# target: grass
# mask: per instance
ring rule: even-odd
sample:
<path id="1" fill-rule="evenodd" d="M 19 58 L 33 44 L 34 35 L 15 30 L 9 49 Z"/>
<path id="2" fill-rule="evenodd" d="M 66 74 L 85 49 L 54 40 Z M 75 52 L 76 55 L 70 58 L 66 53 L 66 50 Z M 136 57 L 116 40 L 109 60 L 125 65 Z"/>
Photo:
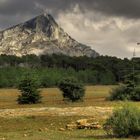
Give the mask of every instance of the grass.
<path id="1" fill-rule="evenodd" d="M 68 117 L 64 116 L 52 116 L 46 115 L 48 116 L 31 116 L 27 117 L 11 118 L 0 118 L 0 140 L 2 140 L 2 138 L 6 138 L 6 140 L 60 140 L 132 140 L 132 138 L 128 139 L 120 139 L 108 137 L 107 136 L 103 130 L 76 130 L 70 131 L 66 130 L 64 131 L 60 131 L 59 128 L 65 128 L 66 124 L 83 118 L 88 118 L 88 116 L 84 117 L 74 116 Z M 21 93 L 16 89 L 0 89 L 0 109 L 20 108 L 35 107 L 66 107 L 73 106 L 71 107 L 80 106 L 96 106 L 105 107 L 117 106 L 123 103 L 121 102 L 111 102 L 106 100 L 112 88 L 114 88 L 117 86 L 87 86 L 86 89 L 85 101 L 83 102 L 76 103 L 72 104 L 73 103 L 67 103 L 63 102 L 63 100 L 61 92 L 56 88 L 41 89 L 41 93 L 43 97 L 43 100 L 41 104 L 33 105 L 18 105 L 16 102 L 17 96 Z M 104 122 L 104 120 L 100 120 L 99 118 L 95 118 L 102 123 Z M 134 103 L 132 104 L 140 105 L 139 101 L 138 103 Z"/>
<path id="2" fill-rule="evenodd" d="M 63 131 L 60 131 L 59 128 L 65 128 L 65 125 L 70 122 L 75 121 L 78 119 L 82 119 L 82 117 L 73 116 L 71 117 L 56 117 L 50 116 L 52 117 L 47 116 L 45 117 L 35 116 L 37 117 L 32 116 L 30 117 L 26 117 L 10 119 L 0 119 L 0 138 L 6 138 L 6 140 L 50 140 L 112 140 L 110 139 L 117 140 L 133 140 L 131 139 L 117 139 L 109 137 L 107 137 L 107 136 L 103 130 L 75 130 L 71 131 L 67 130 Z"/>
<path id="3" fill-rule="evenodd" d="M 63 100 L 63 98 L 61 92 L 56 88 L 41 89 L 41 93 L 43 97 L 42 102 L 43 103 L 30 106 L 32 105 L 18 105 L 16 101 L 19 94 L 20 94 L 18 90 L 16 89 L 0 89 L 0 109 L 14 108 L 18 108 L 35 107 L 66 107 L 73 106 L 71 107 L 78 106 L 97 106 L 104 107 L 117 106 L 120 104 L 122 104 L 122 102 L 116 102 L 108 101 L 105 99 L 109 96 L 109 92 L 113 89 L 111 88 L 115 88 L 117 86 L 87 86 L 86 89 L 86 93 L 85 97 L 84 102 L 74 103 L 73 104 L 69 103 L 65 103 Z M 138 105 L 140 104 L 140 103 L 134 103 Z"/>
<path id="4" fill-rule="evenodd" d="M 63 103 L 63 98 L 61 92 L 56 88 L 41 89 L 41 93 L 43 97 L 43 100 L 41 104 L 33 105 L 32 106 L 32 107 L 53 106 L 58 107 L 75 106 L 100 106 L 109 105 L 110 107 L 110 102 L 105 101 L 105 98 L 109 95 L 109 91 L 115 86 L 89 86 L 87 87 L 86 88 L 86 92 L 85 101 L 83 103 L 67 104 L 64 101 Z M 17 98 L 20 93 L 19 92 L 17 89 L 0 89 L 0 108 L 8 108 L 31 107 L 28 105 L 21 105 L 19 106 L 16 101 Z"/>

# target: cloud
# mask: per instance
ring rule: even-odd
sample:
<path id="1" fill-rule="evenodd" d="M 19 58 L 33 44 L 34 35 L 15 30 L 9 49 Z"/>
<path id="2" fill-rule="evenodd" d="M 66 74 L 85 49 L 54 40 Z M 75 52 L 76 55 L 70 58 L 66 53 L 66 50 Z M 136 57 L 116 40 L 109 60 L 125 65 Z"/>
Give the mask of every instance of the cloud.
<path id="1" fill-rule="evenodd" d="M 137 29 L 140 27 L 140 20 L 131 19 L 127 19 L 122 17 L 107 17 L 96 11 L 89 11 L 85 13 L 82 13 L 78 5 L 76 5 L 71 12 L 60 13 L 58 16 L 58 22 L 65 30 L 67 32 L 78 41 L 91 46 L 97 51 L 101 54 L 121 57 L 122 58 L 127 57 L 131 58 L 133 53 L 134 47 L 136 47 L 137 55 L 138 56 L 140 56 L 140 50 L 136 44 L 138 41 L 139 43 L 140 30 Z"/>
<path id="2" fill-rule="evenodd" d="M 51 9 L 54 13 L 57 13 L 59 11 L 64 11 L 69 10 L 77 4 L 78 4 L 82 11 L 84 12 L 88 11 L 97 10 L 97 11 L 110 16 L 122 16 L 128 18 L 140 18 L 140 1 L 138 0 L 60 0 L 27 0 L 29 1 L 21 0 L 0 0 L 0 13 L 3 14 L 7 14 L 11 15 L 17 13 L 17 12 L 22 14 L 22 12 L 27 13 L 31 13 L 35 14 L 42 11 L 43 10 L 47 9 Z M 38 6 L 38 10 L 35 6 L 40 5 L 41 9 Z"/>
<path id="3" fill-rule="evenodd" d="M 93 9 L 103 13 L 104 14 L 106 14 L 112 16 L 122 16 L 128 18 L 140 18 L 140 1 L 138 0 L 81 0 L 83 1 L 79 0 L 78 0 L 82 8 L 89 10 L 89 9 L 91 10 Z"/>
<path id="4" fill-rule="evenodd" d="M 77 4 L 78 4 L 82 11 L 84 12 L 96 10 L 97 11 L 110 16 L 120 16 L 128 18 L 136 18 L 134 19 L 140 18 L 140 1 L 138 0 L 61 0 L 61 3 L 60 0 L 37 0 L 35 1 L 47 7 L 51 8 L 55 11 L 62 10 L 62 11 L 69 10 Z"/>
<path id="5" fill-rule="evenodd" d="M 29 1 L 23 0 L 0 0 L 0 29 L 3 29 L 25 21 L 46 11 L 52 14 L 53 16 L 64 30 L 70 34 L 74 38 L 80 42 L 84 43 L 93 47 L 97 51 L 102 54 L 107 55 L 111 55 L 121 57 L 131 57 L 134 49 L 132 48 L 136 47 L 137 55 L 140 56 L 140 47 L 136 46 L 136 42 L 139 42 L 140 31 L 138 30 L 140 27 L 140 0 L 27 0 Z"/>

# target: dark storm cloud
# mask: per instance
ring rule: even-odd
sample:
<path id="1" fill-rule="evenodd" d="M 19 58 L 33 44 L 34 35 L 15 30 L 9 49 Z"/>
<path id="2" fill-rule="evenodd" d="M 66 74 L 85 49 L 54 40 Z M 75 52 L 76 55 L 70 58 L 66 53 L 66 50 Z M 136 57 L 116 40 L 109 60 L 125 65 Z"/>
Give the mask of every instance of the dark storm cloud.
<path id="1" fill-rule="evenodd" d="M 80 6 L 81 10 L 87 12 L 85 11 L 89 10 L 91 11 L 96 10 L 103 13 L 104 14 L 112 16 L 122 16 L 128 18 L 140 18 L 140 0 L 36 0 L 36 2 L 37 2 L 53 9 L 54 9 L 54 11 L 64 10 L 68 10 L 72 8 L 74 5 L 78 4 Z"/>
<path id="2" fill-rule="evenodd" d="M 113 16 L 121 16 L 129 18 L 140 18 L 140 0 L 81 0 L 83 1 L 79 0 L 75 0 L 80 3 L 81 8 L 85 9 L 96 10 L 103 13 L 104 14 L 110 15 Z"/>
<path id="3" fill-rule="evenodd" d="M 59 11 L 70 10 L 74 5 L 79 4 L 80 8 L 84 11 L 89 10 L 96 10 L 103 13 L 104 14 L 114 16 L 123 16 L 129 18 L 140 18 L 140 0 L 26 0 L 0 0 L 0 14 L 8 14 L 8 15 L 20 13 L 24 12 L 24 14 L 26 13 L 35 14 L 39 13 L 43 11 L 43 9 L 37 8 L 36 9 L 36 4 L 42 5 L 42 7 L 52 9 L 52 10 L 55 14 L 59 12 Z"/>
<path id="4" fill-rule="evenodd" d="M 30 13 L 36 14 L 40 11 L 39 10 L 35 8 L 35 5 L 34 0 L 27 0 L 29 1 L 21 0 L 0 0 L 0 14 L 3 15 L 8 15 L 21 14 L 25 14 L 29 13 L 32 14 Z"/>

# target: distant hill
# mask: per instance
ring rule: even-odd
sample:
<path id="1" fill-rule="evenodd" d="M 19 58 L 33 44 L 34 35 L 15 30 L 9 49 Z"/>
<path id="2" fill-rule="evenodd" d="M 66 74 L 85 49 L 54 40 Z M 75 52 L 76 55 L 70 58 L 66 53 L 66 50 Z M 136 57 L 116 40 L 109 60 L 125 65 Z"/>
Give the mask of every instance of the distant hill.
<path id="1" fill-rule="evenodd" d="M 66 33 L 64 31 L 62 28 L 60 28 L 51 15 L 47 14 L 43 14 L 23 23 L 19 24 L 13 27 L 0 31 L 0 54 L 14 55 L 18 56 L 22 56 L 28 54 L 42 55 L 43 54 L 62 54 L 70 56 L 81 56 L 96 57 L 100 55 L 95 51 L 91 49 L 91 47 L 82 44 L 78 42 L 72 38 Z"/>

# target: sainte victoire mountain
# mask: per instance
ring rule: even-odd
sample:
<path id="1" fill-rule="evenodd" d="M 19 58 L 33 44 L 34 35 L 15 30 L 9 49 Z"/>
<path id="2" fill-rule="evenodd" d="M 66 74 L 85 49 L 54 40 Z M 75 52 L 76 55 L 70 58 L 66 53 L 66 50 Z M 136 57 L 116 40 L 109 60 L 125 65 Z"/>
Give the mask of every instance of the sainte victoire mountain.
<path id="1" fill-rule="evenodd" d="M 0 54 L 3 54 L 20 56 L 28 54 L 42 55 L 43 54 L 62 54 L 70 56 L 80 56 L 97 57 L 99 54 L 88 46 L 82 44 L 78 42 L 71 37 L 66 33 L 64 31 L 62 28 L 60 28 L 51 15 L 47 14 L 42 14 L 30 20 L 7 29 L 0 31 Z"/>

